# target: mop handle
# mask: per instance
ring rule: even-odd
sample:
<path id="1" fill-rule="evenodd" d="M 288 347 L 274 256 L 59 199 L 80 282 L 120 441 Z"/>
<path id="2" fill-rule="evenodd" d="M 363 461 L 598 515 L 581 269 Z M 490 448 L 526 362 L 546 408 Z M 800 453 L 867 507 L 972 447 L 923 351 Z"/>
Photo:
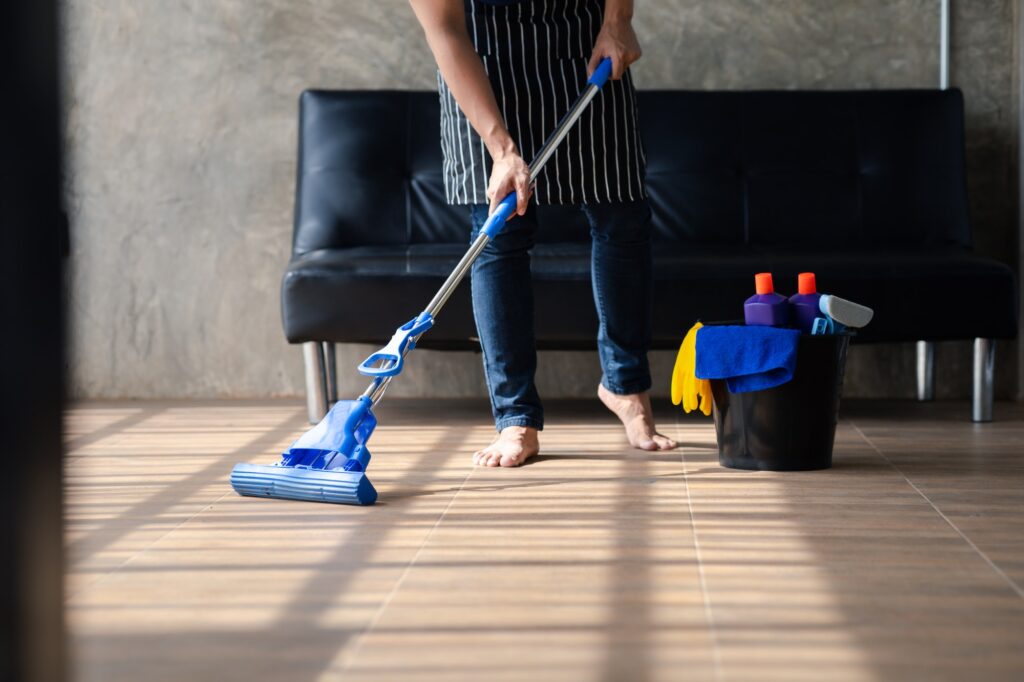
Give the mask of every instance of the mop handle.
<path id="1" fill-rule="evenodd" d="M 421 314 L 435 318 L 486 246 L 503 228 L 516 209 L 518 197 L 512 192 L 501 200 L 495 210 L 488 218 L 477 237 Z M 531 185 L 534 182 L 557 148 L 612 74 L 612 59 L 606 56 L 588 79 L 586 87 L 546 141 L 529 165 Z M 375 377 L 362 395 L 369 397 L 374 405 L 380 400 L 394 375 Z M 402 357 L 415 345 L 422 333 L 415 337 L 402 351 Z"/>
<path id="2" fill-rule="evenodd" d="M 605 57 L 588 80 L 588 86 L 559 124 L 529 165 L 531 185 L 536 179 L 545 165 L 594 97 L 611 75 L 612 67 L 612 59 Z M 518 202 L 517 194 L 513 191 L 504 198 L 489 217 L 481 229 L 481 233 L 486 234 L 488 239 L 492 239 L 499 233 L 515 210 Z M 428 305 L 427 310 L 437 313 Z"/>
<path id="3" fill-rule="evenodd" d="M 488 217 L 477 238 L 427 306 L 425 310 L 435 318 L 454 290 L 461 281 L 486 244 L 499 233 L 517 206 L 517 193 L 512 192 L 501 200 L 493 213 Z M 608 79 L 612 69 L 612 60 L 606 56 L 590 77 L 584 90 L 529 165 L 531 183 L 533 183 L 560 144 Z"/>

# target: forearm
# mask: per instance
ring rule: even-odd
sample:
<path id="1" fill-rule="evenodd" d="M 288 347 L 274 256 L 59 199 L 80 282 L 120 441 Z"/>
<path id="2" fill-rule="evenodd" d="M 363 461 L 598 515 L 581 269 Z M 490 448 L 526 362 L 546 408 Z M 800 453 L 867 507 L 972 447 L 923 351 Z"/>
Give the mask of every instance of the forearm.
<path id="1" fill-rule="evenodd" d="M 431 46 L 441 74 L 459 106 L 482 139 L 492 158 L 498 158 L 504 154 L 516 152 L 515 144 L 507 129 L 482 62 L 468 38 L 462 40 L 450 35 L 436 36 Z"/>
<path id="2" fill-rule="evenodd" d="M 628 23 L 632 21 L 634 4 L 633 0 L 605 0 L 604 15 L 604 23 L 624 22 Z"/>
<path id="3" fill-rule="evenodd" d="M 497 159 L 509 153 L 517 153 L 514 142 L 507 130 L 482 62 L 471 41 L 466 27 L 462 2 L 449 0 L 410 0 L 414 11 L 424 30 L 428 44 L 434 56 L 441 74 L 459 106 L 482 139 L 492 158 Z"/>
<path id="4" fill-rule="evenodd" d="M 592 74 L 602 59 L 609 56 L 612 60 L 612 80 L 617 80 L 623 77 L 627 68 L 641 57 L 642 52 L 631 24 L 633 13 L 633 0 L 605 0 L 603 24 L 596 40 L 588 66 L 588 75 Z"/>

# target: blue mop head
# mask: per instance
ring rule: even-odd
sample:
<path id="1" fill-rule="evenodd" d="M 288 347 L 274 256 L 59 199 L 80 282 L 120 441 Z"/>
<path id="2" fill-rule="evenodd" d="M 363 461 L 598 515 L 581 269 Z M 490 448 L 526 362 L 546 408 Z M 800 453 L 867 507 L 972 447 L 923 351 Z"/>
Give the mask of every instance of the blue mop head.
<path id="1" fill-rule="evenodd" d="M 338 401 L 318 425 L 305 433 L 282 454 L 282 459 L 273 465 L 236 464 L 230 476 L 231 486 L 240 495 L 345 504 L 367 505 L 375 503 L 378 494 L 364 472 L 371 456 L 365 445 L 377 422 L 372 412 L 370 398 L 363 397 L 354 401 Z"/>

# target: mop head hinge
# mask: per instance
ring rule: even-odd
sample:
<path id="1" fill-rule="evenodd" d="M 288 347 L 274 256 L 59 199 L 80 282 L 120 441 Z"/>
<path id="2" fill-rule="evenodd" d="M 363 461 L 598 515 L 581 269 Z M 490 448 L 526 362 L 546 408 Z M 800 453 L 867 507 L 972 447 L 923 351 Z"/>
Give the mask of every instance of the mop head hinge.
<path id="1" fill-rule="evenodd" d="M 365 376 L 376 377 L 382 377 L 395 376 L 402 371 L 405 352 L 414 348 L 418 337 L 433 326 L 433 319 L 429 312 L 424 312 L 398 328 L 389 343 L 384 347 L 372 354 L 358 366 L 358 371 Z"/>

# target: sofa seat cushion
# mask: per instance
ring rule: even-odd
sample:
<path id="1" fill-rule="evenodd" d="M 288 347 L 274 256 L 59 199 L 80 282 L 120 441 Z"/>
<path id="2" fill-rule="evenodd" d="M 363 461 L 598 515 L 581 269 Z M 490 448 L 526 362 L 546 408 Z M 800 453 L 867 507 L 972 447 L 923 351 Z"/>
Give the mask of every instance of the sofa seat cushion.
<path id="1" fill-rule="evenodd" d="M 858 337 L 858 341 L 895 341 L 964 339 L 973 337 L 1012 338 L 1016 335 L 1017 301 L 1013 272 L 1004 264 L 958 249 L 827 252 L 774 250 L 770 253 L 721 246 L 656 243 L 655 251 L 654 346 L 673 348 L 693 322 L 692 311 L 699 311 L 706 322 L 741 318 L 743 301 L 753 292 L 753 273 L 771 270 L 780 293 L 793 293 L 797 272 L 814 271 L 821 290 L 873 307 L 876 318 Z M 409 246 L 374 246 L 315 250 L 292 258 L 282 283 L 282 313 L 288 341 L 386 342 L 396 327 L 421 311 L 464 253 L 467 244 L 420 244 Z M 541 348 L 593 348 L 597 324 L 591 289 L 589 244 L 572 243 L 540 243 L 533 250 L 537 346 Z M 468 280 L 451 297 L 436 325 L 423 339 L 422 347 L 471 348 L 476 346 Z"/>

